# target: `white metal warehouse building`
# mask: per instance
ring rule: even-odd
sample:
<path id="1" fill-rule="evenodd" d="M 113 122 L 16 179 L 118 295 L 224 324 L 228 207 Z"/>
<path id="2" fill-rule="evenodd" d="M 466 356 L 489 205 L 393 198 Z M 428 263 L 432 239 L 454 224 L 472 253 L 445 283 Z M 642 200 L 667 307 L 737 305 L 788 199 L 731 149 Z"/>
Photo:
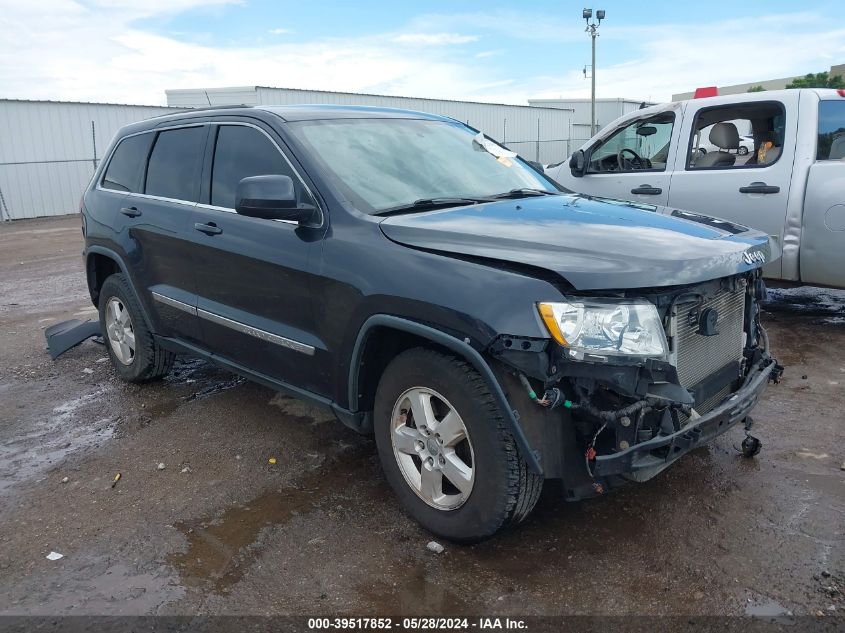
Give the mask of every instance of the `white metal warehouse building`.
<path id="1" fill-rule="evenodd" d="M 572 109 L 567 109 L 361 94 L 249 86 L 251 87 L 178 90 L 166 90 L 168 107 L 90 103 L 0 99 L 0 220 L 29 218 L 76 213 L 82 193 L 115 133 L 123 125 L 187 108 L 226 105 L 339 104 L 344 105 L 369 105 L 409 109 L 447 116 L 469 124 L 501 142 L 528 159 L 546 163 L 557 162 L 569 155 L 572 135 Z"/>
<path id="2" fill-rule="evenodd" d="M 107 146 L 119 128 L 129 123 L 179 110 L 174 108 L 94 103 L 35 101 L 0 99 L 0 219 L 18 219 L 78 212 L 80 198 Z"/>
<path id="3" fill-rule="evenodd" d="M 538 98 L 528 100 L 530 105 L 536 107 L 568 109 L 572 111 L 572 134 L 570 138 L 573 151 L 592 137 L 594 133 L 621 116 L 628 114 L 641 108 L 655 105 L 657 103 L 623 98 L 596 98 L 596 129 L 591 132 L 591 98 Z"/>
<path id="4" fill-rule="evenodd" d="M 569 140 L 572 134 L 572 109 L 543 107 L 408 97 L 254 86 L 243 87 L 166 90 L 168 106 L 188 108 L 227 105 L 288 105 L 301 104 L 364 105 L 415 110 L 450 117 L 468 124 L 509 147 L 527 159 L 545 163 L 557 162 L 569 155 Z"/>

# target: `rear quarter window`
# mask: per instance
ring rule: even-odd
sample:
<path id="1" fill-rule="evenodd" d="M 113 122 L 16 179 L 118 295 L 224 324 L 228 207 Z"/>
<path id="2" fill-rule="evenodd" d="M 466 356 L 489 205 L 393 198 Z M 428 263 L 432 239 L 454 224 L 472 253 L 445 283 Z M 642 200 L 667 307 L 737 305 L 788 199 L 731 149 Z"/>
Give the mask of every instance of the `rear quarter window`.
<path id="1" fill-rule="evenodd" d="M 153 136 L 149 133 L 128 137 L 119 142 L 106 169 L 101 185 L 103 188 L 123 192 L 130 192 L 135 193 L 140 192 L 143 169 Z"/>
<path id="2" fill-rule="evenodd" d="M 817 160 L 845 160 L 845 99 L 837 100 L 819 101 Z"/>

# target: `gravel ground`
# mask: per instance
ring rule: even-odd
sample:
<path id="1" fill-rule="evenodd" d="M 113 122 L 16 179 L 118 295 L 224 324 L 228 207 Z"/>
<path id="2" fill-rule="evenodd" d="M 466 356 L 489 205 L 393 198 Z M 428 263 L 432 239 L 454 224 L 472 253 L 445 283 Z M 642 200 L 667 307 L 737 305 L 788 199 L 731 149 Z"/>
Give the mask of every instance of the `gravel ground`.
<path id="1" fill-rule="evenodd" d="M 754 415 L 764 451 L 751 461 L 736 454 L 743 432 L 736 428 L 710 446 L 698 449 L 653 480 L 592 501 L 565 504 L 558 486 L 548 484 L 533 516 L 519 529 L 472 548 L 447 544 L 440 555 L 425 549 L 432 537 L 401 513 L 380 471 L 373 442 L 342 427 L 330 415 L 195 360 L 181 360 L 167 380 L 143 387 L 119 383 L 101 346 L 90 340 L 53 362 L 45 352 L 43 328 L 68 318 L 95 318 L 85 287 L 78 217 L 0 224 L 0 610 L 0 614 L 347 614 L 352 615 L 531 614 L 773 615 L 787 612 L 840 618 L 845 610 L 845 292 L 778 289 L 765 315 L 775 351 L 787 368 L 782 384 L 768 388 Z M 64 555 L 59 561 L 45 558 L 52 550 Z"/>

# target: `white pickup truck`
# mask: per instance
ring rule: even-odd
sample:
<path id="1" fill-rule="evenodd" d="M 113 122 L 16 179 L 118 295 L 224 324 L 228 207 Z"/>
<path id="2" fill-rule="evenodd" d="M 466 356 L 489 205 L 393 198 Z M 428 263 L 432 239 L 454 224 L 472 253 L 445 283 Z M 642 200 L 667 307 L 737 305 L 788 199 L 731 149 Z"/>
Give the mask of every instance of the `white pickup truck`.
<path id="1" fill-rule="evenodd" d="M 845 287 L 845 90 L 803 89 L 751 93 L 681 101 L 645 108 L 615 120 L 586 143 L 566 162 L 546 168 L 546 173 L 566 187 L 581 193 L 669 207 L 716 216 L 767 232 L 781 244 L 783 257 L 764 268 L 767 277 L 807 284 Z M 748 130 L 754 140 L 754 150 L 740 156 L 739 130 Z"/>

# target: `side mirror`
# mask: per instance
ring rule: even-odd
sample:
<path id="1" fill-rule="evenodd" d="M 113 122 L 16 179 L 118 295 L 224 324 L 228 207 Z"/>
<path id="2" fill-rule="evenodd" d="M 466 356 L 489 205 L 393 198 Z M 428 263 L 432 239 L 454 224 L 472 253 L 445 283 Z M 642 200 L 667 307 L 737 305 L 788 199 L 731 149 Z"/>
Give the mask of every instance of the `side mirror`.
<path id="1" fill-rule="evenodd" d="M 542 164 L 536 161 L 529 160 L 523 159 L 533 169 L 541 174 L 544 174 L 544 168 Z"/>
<path id="2" fill-rule="evenodd" d="M 287 220 L 302 223 L 308 223 L 315 222 L 318 218 L 318 209 L 311 204 L 298 204 L 295 188 L 292 180 L 289 176 L 281 175 L 262 175 L 244 178 L 237 184 L 235 198 L 235 209 L 238 214 L 254 218 Z"/>
<path id="3" fill-rule="evenodd" d="M 572 154 L 569 163 L 569 165 L 572 175 L 576 177 L 581 177 L 585 174 L 586 168 L 586 160 L 584 150 L 578 150 Z"/>

